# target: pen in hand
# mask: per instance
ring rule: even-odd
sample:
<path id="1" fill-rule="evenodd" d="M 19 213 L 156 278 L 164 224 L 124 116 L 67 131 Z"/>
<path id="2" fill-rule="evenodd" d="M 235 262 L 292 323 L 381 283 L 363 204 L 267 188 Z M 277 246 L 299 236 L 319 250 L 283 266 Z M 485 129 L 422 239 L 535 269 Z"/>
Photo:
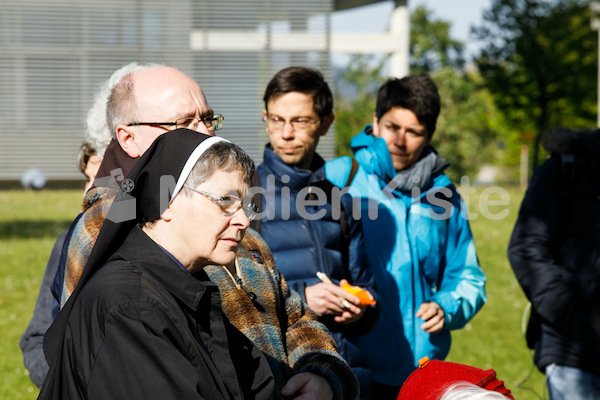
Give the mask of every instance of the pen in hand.
<path id="1" fill-rule="evenodd" d="M 327 283 L 333 283 L 325 273 L 321 272 L 317 272 L 316 274 L 317 276 L 322 282 Z M 350 308 L 350 304 L 347 300 L 343 298 L 338 296 L 342 304 L 345 308 Z"/>

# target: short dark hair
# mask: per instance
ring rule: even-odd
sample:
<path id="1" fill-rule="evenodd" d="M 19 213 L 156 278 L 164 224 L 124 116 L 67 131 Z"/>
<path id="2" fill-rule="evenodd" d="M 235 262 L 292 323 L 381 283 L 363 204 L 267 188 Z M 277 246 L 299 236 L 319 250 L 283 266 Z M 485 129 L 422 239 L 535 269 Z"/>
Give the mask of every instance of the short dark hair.
<path id="1" fill-rule="evenodd" d="M 440 112 L 440 99 L 436 84 L 426 75 L 415 75 L 405 77 L 401 79 L 395 78 L 388 79 L 379 89 L 378 94 L 375 115 L 378 120 L 394 107 L 400 107 L 412 111 L 416 116 L 420 123 L 426 127 L 428 139 L 432 137 L 435 131 L 437 118 Z"/>
<path id="2" fill-rule="evenodd" d="M 315 112 L 321 117 L 329 115 L 333 113 L 333 96 L 331 91 L 321 72 L 316 69 L 306 67 L 295 66 L 282 69 L 276 73 L 267 85 L 263 98 L 265 105 L 265 109 L 268 110 L 268 102 L 284 94 L 292 92 L 298 92 L 313 96 L 313 107 Z"/>

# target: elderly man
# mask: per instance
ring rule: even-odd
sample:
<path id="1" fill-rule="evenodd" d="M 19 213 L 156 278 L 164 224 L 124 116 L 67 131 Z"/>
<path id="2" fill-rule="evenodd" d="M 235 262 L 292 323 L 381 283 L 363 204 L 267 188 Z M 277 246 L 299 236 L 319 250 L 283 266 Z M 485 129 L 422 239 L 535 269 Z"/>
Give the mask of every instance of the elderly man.
<path id="1" fill-rule="evenodd" d="M 124 76 L 109 92 L 110 96 L 106 104 L 109 130 L 115 134 L 108 147 L 98 176 L 112 178 L 113 182 L 127 175 L 139 155 L 144 153 L 154 140 L 163 133 L 182 127 L 189 128 L 205 134 L 212 134 L 222 126 L 223 116 L 213 114 L 200 88 L 190 77 L 175 69 L 163 66 L 151 66 L 142 68 Z M 287 325 L 275 320 L 261 326 L 268 331 L 269 326 L 279 332 L 268 340 L 256 337 L 256 331 L 248 331 L 249 324 L 231 318 L 234 325 L 253 340 L 263 339 L 257 346 L 271 357 L 270 362 L 275 374 L 277 388 L 281 389 L 286 382 L 285 393 L 290 396 L 310 391 L 317 399 L 333 390 L 336 398 L 352 398 L 357 389 L 355 380 L 348 368 L 336 352 L 330 337 L 322 326 L 315 321 L 313 315 L 302 310 L 302 305 L 294 300 L 294 295 L 287 292 L 287 287 L 283 285 L 286 301 L 290 300 L 299 307 L 288 310 L 286 303 L 282 309 L 287 312 L 298 311 L 298 315 L 276 315 L 282 319 L 286 319 Z M 74 290 L 83 271 L 105 217 L 105 213 L 117 196 L 123 194 L 117 185 L 102 185 L 112 180 L 99 178 L 90 194 L 83 218 L 75 224 L 67 258 L 62 294 L 57 293 L 63 305 Z M 254 238 L 250 243 L 246 240 L 239 246 L 251 245 L 245 254 L 256 263 L 271 259 L 267 249 L 255 250 L 263 241 L 255 235 L 247 235 Z M 44 346 L 52 357 L 53 349 L 62 338 L 58 332 L 50 335 Z M 293 335 L 305 326 L 314 326 L 302 334 Z M 276 308 L 272 296 L 266 306 Z M 223 298 L 224 309 L 228 310 L 227 304 L 228 300 Z M 96 100 L 101 108 L 104 101 L 100 98 Z M 329 386 L 329 390 L 322 390 L 324 386 Z M 103 134 L 101 129 L 96 134 Z"/>

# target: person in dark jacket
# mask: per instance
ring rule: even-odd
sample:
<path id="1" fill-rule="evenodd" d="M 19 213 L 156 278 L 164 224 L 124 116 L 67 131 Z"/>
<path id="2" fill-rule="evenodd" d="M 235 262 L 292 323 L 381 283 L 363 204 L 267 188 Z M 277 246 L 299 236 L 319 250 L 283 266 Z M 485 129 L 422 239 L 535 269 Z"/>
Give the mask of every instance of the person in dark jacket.
<path id="1" fill-rule="evenodd" d="M 333 121 L 333 96 L 321 73 L 314 69 L 303 67 L 289 67 L 278 72 L 267 85 L 264 96 L 265 108 L 263 115 L 270 143 L 266 145 L 262 164 L 258 168 L 261 186 L 265 191 L 259 229 L 262 236 L 272 251 L 277 265 L 291 288 L 295 290 L 331 331 L 340 353 L 348 362 L 359 381 L 362 399 L 370 398 L 370 373 L 366 358 L 356 344 L 359 336 L 372 328 L 378 316 L 378 305 L 362 306 L 358 298 L 337 285 L 348 283 L 367 289 L 373 297 L 374 291 L 373 279 L 363 247 L 362 224 L 348 213 L 351 199 L 348 195 L 336 198 L 334 185 L 325 178 L 324 161 L 316 152 L 319 138 L 325 134 Z M 324 273 L 324 283 L 316 273 Z M 347 216 L 340 221 L 341 213 Z"/>
<path id="2" fill-rule="evenodd" d="M 43 349 L 43 339 L 47 328 L 51 325 L 53 318 L 58 312 L 58 304 L 53 298 L 50 288 L 58 267 L 62 250 L 68 233 L 68 228 L 59 235 L 53 247 L 45 269 L 35 306 L 33 315 L 19 342 L 23 355 L 24 364 L 33 383 L 40 389 L 48 371 L 48 365 L 45 359 Z M 86 141 L 80 148 L 80 153 L 78 157 L 78 167 L 86 179 L 84 190 L 84 195 L 90 187 L 95 178 L 101 161 L 92 145 Z"/>
<path id="3" fill-rule="evenodd" d="M 600 130 L 573 131 L 561 128 L 545 133 L 544 145 L 551 156 L 536 170 L 524 198 L 508 249 L 508 256 L 516 277 L 532 305 L 532 313 L 527 333 L 528 345 L 535 350 L 535 364 L 545 374 L 551 400 L 567 399 L 572 400 L 600 398 L 600 344 Z"/>
<path id="4" fill-rule="evenodd" d="M 273 399 L 274 379 L 268 363 L 261 351 L 229 322 L 222 309 L 218 287 L 208 279 L 203 268 L 211 264 L 229 266 L 234 264 L 238 247 L 249 224 L 252 206 L 243 202 L 255 164 L 240 148 L 223 139 L 183 129 L 159 137 L 139 160 L 129 176 L 131 192 L 113 203 L 85 270 L 67 305 L 56 320 L 64 335 L 39 398 L 82 399 Z M 119 203 L 134 198 L 136 211 L 117 224 L 110 215 L 119 209 Z"/>

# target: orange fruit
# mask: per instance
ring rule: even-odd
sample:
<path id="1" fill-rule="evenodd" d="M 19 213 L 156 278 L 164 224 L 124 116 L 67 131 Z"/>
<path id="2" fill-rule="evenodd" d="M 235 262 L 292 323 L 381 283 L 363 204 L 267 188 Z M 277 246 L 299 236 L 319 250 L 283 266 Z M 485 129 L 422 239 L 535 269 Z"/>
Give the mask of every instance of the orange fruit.
<path id="1" fill-rule="evenodd" d="M 350 293 L 358 297 L 361 305 L 372 305 L 376 303 L 375 301 L 370 298 L 367 292 L 363 289 L 357 286 L 353 286 L 346 282 L 345 282 L 339 286 Z"/>

